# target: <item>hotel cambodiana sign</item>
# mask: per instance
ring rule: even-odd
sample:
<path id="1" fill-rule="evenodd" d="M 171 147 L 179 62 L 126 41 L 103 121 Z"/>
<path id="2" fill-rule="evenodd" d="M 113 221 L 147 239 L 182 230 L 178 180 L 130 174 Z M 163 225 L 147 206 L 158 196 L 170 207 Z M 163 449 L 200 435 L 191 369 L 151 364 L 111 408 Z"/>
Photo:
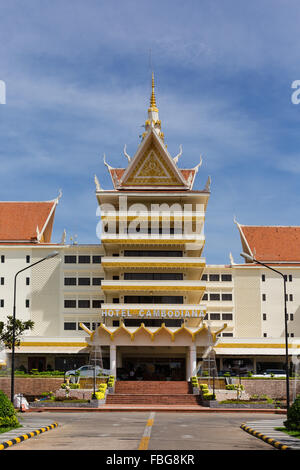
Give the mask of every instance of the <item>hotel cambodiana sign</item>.
<path id="1" fill-rule="evenodd" d="M 192 309 L 189 310 L 173 309 L 159 310 L 161 309 L 101 309 L 100 314 L 104 317 L 120 317 L 127 318 L 131 317 L 146 318 L 163 318 L 167 319 L 174 318 L 204 318 L 206 313 L 202 310 Z"/>

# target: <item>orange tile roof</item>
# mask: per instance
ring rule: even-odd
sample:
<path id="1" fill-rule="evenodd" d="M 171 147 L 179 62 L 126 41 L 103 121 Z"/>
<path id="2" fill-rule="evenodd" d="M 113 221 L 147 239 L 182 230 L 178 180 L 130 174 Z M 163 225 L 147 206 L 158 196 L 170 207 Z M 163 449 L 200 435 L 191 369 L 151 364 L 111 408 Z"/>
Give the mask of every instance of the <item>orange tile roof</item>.
<path id="1" fill-rule="evenodd" d="M 115 187 L 116 187 L 115 180 L 119 183 L 125 171 L 125 169 L 117 168 L 112 168 L 111 167 L 110 172 L 114 186 Z M 190 178 L 194 178 L 195 174 L 195 170 L 193 169 L 179 169 L 183 177 L 186 181 L 188 184 Z"/>
<path id="2" fill-rule="evenodd" d="M 296 261 L 300 261 L 300 227 L 296 226 L 249 226 L 241 225 L 240 228 L 251 250 L 254 257 L 259 261 L 279 261 L 283 262 Z"/>
<path id="3" fill-rule="evenodd" d="M 0 202 L 0 241 L 8 241 L 12 242 L 16 241 L 37 241 L 37 226 L 40 233 L 41 233 L 47 221 L 49 226 L 47 233 L 44 238 L 44 242 L 51 242 L 52 226 L 56 203 L 56 201 L 48 201 L 46 202 Z M 50 216 L 52 210 L 52 218 Z"/>

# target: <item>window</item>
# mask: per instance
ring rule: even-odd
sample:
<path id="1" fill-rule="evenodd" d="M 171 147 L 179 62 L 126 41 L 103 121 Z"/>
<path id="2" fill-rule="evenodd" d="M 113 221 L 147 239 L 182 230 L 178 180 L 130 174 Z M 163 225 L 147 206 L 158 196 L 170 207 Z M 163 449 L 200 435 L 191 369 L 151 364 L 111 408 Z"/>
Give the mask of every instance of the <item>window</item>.
<path id="1" fill-rule="evenodd" d="M 92 322 L 92 330 L 95 331 L 100 325 L 100 323 L 98 322 Z"/>
<path id="2" fill-rule="evenodd" d="M 119 325 L 119 320 L 113 320 L 113 327 L 118 327 Z"/>
<path id="3" fill-rule="evenodd" d="M 27 255 L 26 258 L 26 263 L 30 263 L 30 255 Z"/>
<path id="4" fill-rule="evenodd" d="M 263 333 L 263 337 L 267 337 L 267 333 Z"/>
<path id="5" fill-rule="evenodd" d="M 294 333 L 291 333 L 290 336 L 293 337 L 294 337 Z"/>
<path id="6" fill-rule="evenodd" d="M 4 277 L 1 277 L 0 284 L 3 285 L 4 285 L 5 282 Z"/>
<path id="7" fill-rule="evenodd" d="M 119 298 L 113 298 L 113 302 L 114 304 L 118 304 L 119 302 Z"/>
<path id="8" fill-rule="evenodd" d="M 92 285 L 94 286 L 101 285 L 101 280 L 102 282 L 103 278 L 93 278 L 92 281 Z"/>
<path id="9" fill-rule="evenodd" d="M 232 294 L 222 294 L 222 301 L 232 301 Z"/>
<path id="10" fill-rule="evenodd" d="M 77 262 L 77 257 L 74 255 L 66 255 L 64 258 L 65 265 L 66 264 L 73 264 Z"/>
<path id="11" fill-rule="evenodd" d="M 293 278 L 292 279 L 292 275 L 289 275 L 289 282 L 292 282 Z"/>
<path id="12" fill-rule="evenodd" d="M 208 295 L 209 294 L 205 293 L 202 298 L 202 300 L 206 301 L 207 299 L 208 301 Z"/>
<path id="13" fill-rule="evenodd" d="M 203 274 L 201 278 L 202 281 L 207 281 L 208 279 L 208 278 L 207 274 Z"/>
<path id="14" fill-rule="evenodd" d="M 113 253 L 113 257 L 119 257 L 119 253 Z"/>
<path id="15" fill-rule="evenodd" d="M 115 280 L 119 280 L 119 276 L 117 275 L 113 275 L 112 279 Z"/>
<path id="16" fill-rule="evenodd" d="M 78 278 L 78 285 L 81 286 L 85 286 L 90 285 L 90 278 L 84 277 L 86 278 Z"/>
<path id="17" fill-rule="evenodd" d="M 5 261 L 5 255 L 1 255 L 1 263 L 4 263 Z"/>
<path id="18" fill-rule="evenodd" d="M 76 308 L 76 300 L 66 299 L 64 301 L 64 308 Z"/>
<path id="19" fill-rule="evenodd" d="M 212 300 L 219 301 L 220 299 L 220 294 L 215 293 L 211 293 L 210 296 L 210 300 Z"/>
<path id="20" fill-rule="evenodd" d="M 147 303 L 156 304 L 183 304 L 183 296 L 125 296 L 124 299 L 124 303 L 139 303 L 143 304 Z"/>
<path id="21" fill-rule="evenodd" d="M 293 321 L 294 319 L 294 314 L 290 314 L 290 321 Z"/>
<path id="22" fill-rule="evenodd" d="M 90 300 L 78 300 L 78 308 L 90 308 Z"/>
<path id="23" fill-rule="evenodd" d="M 222 320 L 233 320 L 233 316 L 232 313 L 224 313 L 226 314 L 222 314 Z"/>
<path id="24" fill-rule="evenodd" d="M 26 285 L 29 286 L 30 284 L 30 277 L 26 277 Z"/>
<path id="25" fill-rule="evenodd" d="M 64 285 L 67 286 L 76 286 L 76 278 L 74 277 L 66 277 L 68 278 L 64 278 Z"/>
<path id="26" fill-rule="evenodd" d="M 4 306 L 4 299 L 0 299 L 0 307 L 3 308 Z"/>
<path id="27" fill-rule="evenodd" d="M 76 322 L 64 322 L 64 330 L 76 330 Z"/>
<path id="28" fill-rule="evenodd" d="M 213 320 L 220 320 L 221 318 L 220 314 L 218 313 L 211 313 L 210 315 L 210 319 Z"/>
<path id="29" fill-rule="evenodd" d="M 101 256 L 95 255 L 92 257 L 92 260 L 93 264 L 100 264 L 101 262 Z"/>
<path id="30" fill-rule="evenodd" d="M 225 337 L 233 337 L 233 333 L 223 333 L 222 336 Z"/>
<path id="31" fill-rule="evenodd" d="M 266 321 L 267 320 L 267 316 L 266 313 L 263 313 L 263 321 Z"/>
<path id="32" fill-rule="evenodd" d="M 265 274 L 262 274 L 262 282 L 265 282 Z"/>
<path id="33" fill-rule="evenodd" d="M 127 280 L 183 280 L 183 274 L 181 273 L 124 273 L 124 279 Z"/>
<path id="34" fill-rule="evenodd" d="M 103 302 L 102 300 L 93 300 L 92 303 L 92 308 L 101 308 L 101 306 Z"/>
<path id="35" fill-rule="evenodd" d="M 83 255 L 79 255 L 78 258 L 78 263 L 83 264 L 89 264 L 91 259 L 91 257 L 89 256 Z"/>
<path id="36" fill-rule="evenodd" d="M 266 301 L 266 294 L 262 294 L 262 301 Z"/>
<path id="37" fill-rule="evenodd" d="M 168 251 L 148 250 L 125 250 L 124 252 L 124 256 L 129 256 L 140 257 L 138 256 L 145 257 L 182 257 L 184 252 L 180 251 Z"/>
<path id="38" fill-rule="evenodd" d="M 209 277 L 209 281 L 219 281 L 220 279 L 220 278 L 219 274 L 210 274 Z"/>
<path id="39" fill-rule="evenodd" d="M 289 294 L 289 300 L 292 301 L 293 301 L 293 294 Z"/>
<path id="40" fill-rule="evenodd" d="M 29 299 L 26 299 L 25 302 L 25 307 L 28 308 L 30 307 L 30 303 Z"/>
<path id="41" fill-rule="evenodd" d="M 81 330 L 82 329 L 80 325 L 80 323 L 82 323 L 86 328 L 90 329 L 90 322 L 80 322 L 78 324 L 78 330 Z"/>
<path id="42" fill-rule="evenodd" d="M 224 282 L 231 282 L 232 280 L 232 275 L 230 274 L 222 274 L 221 276 L 221 280 Z"/>

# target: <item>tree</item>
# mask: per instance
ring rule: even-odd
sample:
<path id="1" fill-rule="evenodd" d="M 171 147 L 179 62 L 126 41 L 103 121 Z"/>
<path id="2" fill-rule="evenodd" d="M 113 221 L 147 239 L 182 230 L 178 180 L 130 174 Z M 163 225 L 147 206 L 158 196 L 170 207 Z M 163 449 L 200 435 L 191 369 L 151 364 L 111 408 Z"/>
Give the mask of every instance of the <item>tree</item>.
<path id="1" fill-rule="evenodd" d="M 6 323 L 0 321 L 0 343 L 3 343 L 6 348 L 12 349 L 13 337 L 13 329 L 14 323 L 13 316 L 8 316 Z M 15 346 L 19 346 L 21 337 L 24 331 L 33 329 L 34 326 L 34 322 L 30 320 L 23 322 L 19 319 L 15 319 Z"/>

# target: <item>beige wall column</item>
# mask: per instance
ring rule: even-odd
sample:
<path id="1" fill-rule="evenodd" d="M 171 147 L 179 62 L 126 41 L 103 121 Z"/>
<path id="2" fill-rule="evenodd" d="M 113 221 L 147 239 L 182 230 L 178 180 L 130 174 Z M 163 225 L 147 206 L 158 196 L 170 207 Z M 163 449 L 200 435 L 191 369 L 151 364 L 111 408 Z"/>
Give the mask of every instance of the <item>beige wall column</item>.
<path id="1" fill-rule="evenodd" d="M 116 377 L 116 346 L 114 345 L 110 345 L 110 373 Z"/>
<path id="2" fill-rule="evenodd" d="M 189 347 L 190 365 L 190 376 L 195 376 L 197 372 L 197 358 L 196 351 L 196 347 L 194 344 Z"/>

